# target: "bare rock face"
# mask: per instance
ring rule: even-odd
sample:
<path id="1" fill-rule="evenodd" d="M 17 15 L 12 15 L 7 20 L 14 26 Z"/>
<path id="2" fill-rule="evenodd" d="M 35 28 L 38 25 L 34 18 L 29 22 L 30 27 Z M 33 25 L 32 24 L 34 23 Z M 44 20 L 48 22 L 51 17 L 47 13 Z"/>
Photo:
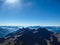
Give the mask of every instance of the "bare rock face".
<path id="1" fill-rule="evenodd" d="M 9 34 L 3 39 L 2 40 L 4 41 L 0 41 L 0 45 L 60 45 L 60 34 L 54 33 L 49 31 L 45 28 L 34 29 L 24 28 L 23 29 L 19 29 L 19 30 L 13 33 Z"/>

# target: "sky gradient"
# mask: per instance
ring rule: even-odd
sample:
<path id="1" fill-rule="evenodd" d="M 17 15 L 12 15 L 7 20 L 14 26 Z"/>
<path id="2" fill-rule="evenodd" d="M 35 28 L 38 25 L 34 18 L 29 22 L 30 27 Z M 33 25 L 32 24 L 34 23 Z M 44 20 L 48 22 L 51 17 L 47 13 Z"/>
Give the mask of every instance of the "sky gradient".
<path id="1" fill-rule="evenodd" d="M 0 25 L 19 25 L 28 26 L 35 25 L 48 26 L 60 26 L 60 0 L 14 0 L 16 1 L 12 0 L 0 0 Z"/>

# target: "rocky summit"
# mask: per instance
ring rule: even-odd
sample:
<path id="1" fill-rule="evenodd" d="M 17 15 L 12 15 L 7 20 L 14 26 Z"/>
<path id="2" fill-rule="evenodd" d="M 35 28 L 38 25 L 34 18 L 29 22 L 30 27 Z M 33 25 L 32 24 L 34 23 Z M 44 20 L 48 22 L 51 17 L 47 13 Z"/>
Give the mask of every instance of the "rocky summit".
<path id="1" fill-rule="evenodd" d="M 22 28 L 14 32 L 10 33 L 3 38 L 0 38 L 0 45 L 60 45 L 60 34 L 59 33 L 55 33 L 50 31 L 47 30 L 49 29 L 44 28 L 32 29 L 26 28 Z"/>

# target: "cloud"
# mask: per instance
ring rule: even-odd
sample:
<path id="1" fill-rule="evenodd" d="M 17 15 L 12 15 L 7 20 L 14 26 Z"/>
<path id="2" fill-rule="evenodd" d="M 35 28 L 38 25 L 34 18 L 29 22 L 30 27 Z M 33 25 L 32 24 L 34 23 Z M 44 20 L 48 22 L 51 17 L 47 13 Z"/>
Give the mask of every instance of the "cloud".
<path id="1" fill-rule="evenodd" d="M 28 3 L 23 3 L 23 6 L 26 7 L 32 7 L 33 3 L 31 2 L 26 2 Z"/>
<path id="2" fill-rule="evenodd" d="M 18 1 L 17 0 L 15 1 L 14 0 L 12 1 L 12 0 L 0 0 L 0 6 L 1 6 L 1 4 L 2 4 L 2 8 L 4 11 L 6 8 L 7 10 L 12 10 L 12 9 L 20 9 L 21 10 L 25 8 L 31 8 L 33 6 L 33 2 L 32 1 L 26 1 L 25 3 L 24 0 L 23 1 L 22 0 L 18 0 Z M 17 2 L 16 2 L 17 1 Z M 2 3 L 1 2 L 2 2 Z"/>
<path id="3" fill-rule="evenodd" d="M 2 7 L 3 9 L 17 9 L 20 8 L 21 5 L 20 0 L 18 0 L 18 1 L 16 0 L 16 1 L 13 1 L 11 0 L 12 1 L 4 0 Z M 17 2 L 16 2 L 17 1 Z"/>

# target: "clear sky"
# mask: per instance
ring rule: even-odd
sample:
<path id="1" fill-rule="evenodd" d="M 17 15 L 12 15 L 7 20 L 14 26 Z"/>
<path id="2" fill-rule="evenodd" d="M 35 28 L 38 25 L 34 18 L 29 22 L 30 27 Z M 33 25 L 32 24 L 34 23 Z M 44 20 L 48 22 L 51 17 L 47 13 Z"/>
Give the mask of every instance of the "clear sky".
<path id="1" fill-rule="evenodd" d="M 60 0 L 0 0 L 0 25 L 21 25 L 26 26 L 35 25 L 48 26 L 60 26 Z"/>

